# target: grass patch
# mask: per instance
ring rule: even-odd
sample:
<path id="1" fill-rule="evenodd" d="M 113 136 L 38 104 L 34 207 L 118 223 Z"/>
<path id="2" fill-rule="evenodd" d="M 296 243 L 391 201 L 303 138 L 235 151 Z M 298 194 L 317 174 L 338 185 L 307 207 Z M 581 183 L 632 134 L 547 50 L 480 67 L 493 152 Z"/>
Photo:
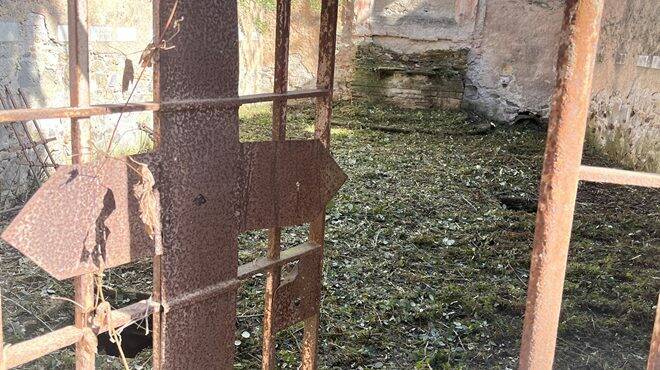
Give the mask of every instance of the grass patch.
<path id="1" fill-rule="evenodd" d="M 535 213 L 508 209 L 498 200 L 505 196 L 536 200 L 545 132 L 512 128 L 494 130 L 486 135 L 468 135 L 472 130 L 462 114 L 437 110 L 402 110 L 386 106 L 355 104 L 340 104 L 335 108 L 332 151 L 350 178 L 328 208 L 326 257 L 324 267 L 320 360 L 322 368 L 440 369 L 445 368 L 515 368 L 522 325 Z M 656 190 L 589 184 L 580 186 L 555 363 L 558 368 L 643 368 L 648 350 L 655 303 L 660 285 L 659 237 L 660 196 Z M 71 305 L 47 299 L 49 295 L 73 296 L 69 284 L 52 281 L 27 260 L 3 244 L 0 271 L 2 293 L 56 328 L 70 321 Z M 252 279 L 240 289 L 237 335 L 237 368 L 252 369 L 261 366 L 261 317 L 263 310 L 263 278 Z M 35 317 L 5 299 L 3 303 L 6 339 L 11 343 L 46 331 Z M 148 263 L 113 269 L 109 276 L 112 285 L 149 290 L 151 279 Z M 241 115 L 241 139 L 245 141 L 270 139 L 270 109 Z M 278 349 L 281 368 L 296 368 L 302 330 L 297 326 L 279 334 Z M 288 137 L 312 138 L 313 109 L 293 107 L 289 113 Z M 266 238 L 262 231 L 241 235 L 241 263 L 265 252 Z M 286 229 L 285 245 L 293 245 L 305 239 L 307 226 Z M 406 127 L 430 133 L 392 133 L 364 128 L 368 126 Z M 584 160 L 591 164 L 612 165 L 588 148 Z M 71 351 L 41 361 L 70 361 Z M 98 356 L 105 369 L 117 365 L 109 358 Z"/>

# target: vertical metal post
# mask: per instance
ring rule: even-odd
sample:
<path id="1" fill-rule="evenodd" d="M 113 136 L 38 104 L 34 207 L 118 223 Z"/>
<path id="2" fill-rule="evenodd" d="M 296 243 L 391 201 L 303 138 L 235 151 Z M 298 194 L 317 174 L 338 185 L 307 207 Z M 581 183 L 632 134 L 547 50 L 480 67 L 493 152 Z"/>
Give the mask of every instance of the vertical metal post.
<path id="1" fill-rule="evenodd" d="M 647 370 L 660 370 L 660 293 L 656 307 L 656 312 L 655 319 L 651 341 L 647 365 Z"/>
<path id="2" fill-rule="evenodd" d="M 89 82 L 88 43 L 88 11 L 87 0 L 68 0 L 69 69 L 69 80 L 70 104 L 74 107 L 90 105 Z M 93 309 L 93 301 L 94 293 L 93 276 L 89 274 L 74 278 L 75 300 L 78 304 L 75 309 L 75 325 L 80 328 L 84 328 L 90 325 L 90 316 Z M 95 369 L 96 336 L 91 333 L 86 333 L 76 345 L 76 370 Z M 88 139 L 82 124 L 88 120 L 71 119 L 71 138 L 72 162 L 75 164 L 85 162 L 88 154 L 83 146 Z"/>
<path id="3" fill-rule="evenodd" d="M 328 148 L 330 144 L 330 123 L 332 111 L 332 104 L 335 62 L 336 34 L 338 7 L 338 0 L 323 0 L 321 12 L 318 68 L 317 77 L 317 88 L 331 90 L 325 96 L 317 98 L 316 107 L 316 113 L 315 136 Z M 305 321 L 302 348 L 302 369 L 316 369 L 318 365 L 318 342 L 320 306 L 317 313 Z M 310 224 L 310 240 L 323 248 L 325 231 L 325 208 Z M 321 289 L 321 280 L 317 288 Z M 322 271 L 321 265 L 318 271 Z"/>
<path id="4" fill-rule="evenodd" d="M 543 170 L 541 182 L 533 252 L 531 261 L 530 276 L 520 358 L 520 369 L 551 369 L 553 362 L 570 237 L 572 226 L 589 102 L 603 6 L 603 0 L 568 0 L 563 24 L 564 40 L 560 48 L 557 67 L 557 83 L 550 116 Z"/>
<path id="5" fill-rule="evenodd" d="M 274 78 L 274 93 L 286 93 L 288 89 L 288 67 L 290 22 L 291 0 L 277 0 Z M 274 326 L 274 303 L 275 293 L 280 284 L 281 276 L 281 267 L 277 266 L 268 272 L 266 281 L 264 319 L 262 366 L 263 370 L 275 369 L 277 364 L 276 353 L 276 332 Z M 286 141 L 287 99 L 274 99 L 273 104 L 272 140 L 278 142 Z M 277 227 L 269 230 L 268 258 L 275 259 L 280 258 L 281 246 L 281 228 Z M 278 196 L 276 196 L 274 206 L 277 214 L 279 211 Z M 277 179 L 273 179 L 273 185 L 278 183 Z M 276 153 L 276 164 L 279 159 Z M 273 177 L 278 174 L 274 170 Z"/>
<path id="6" fill-rule="evenodd" d="M 232 367 L 234 355 L 238 258 L 238 219 L 237 215 L 241 149 L 237 107 L 211 107 L 201 110 L 158 112 L 155 116 L 158 141 L 157 189 L 160 193 L 163 255 L 160 259 L 160 299 L 164 308 L 159 317 L 159 342 L 154 350 L 162 369 L 226 369 Z M 175 48 L 159 53 L 154 68 L 154 90 L 156 100 L 206 99 L 235 98 L 238 93 L 238 51 L 237 2 L 233 0 L 200 0 L 190 1 L 158 0 L 154 2 L 156 25 L 165 25 L 171 16 L 174 5 L 178 4 L 176 18 L 186 19 L 174 41 Z"/>

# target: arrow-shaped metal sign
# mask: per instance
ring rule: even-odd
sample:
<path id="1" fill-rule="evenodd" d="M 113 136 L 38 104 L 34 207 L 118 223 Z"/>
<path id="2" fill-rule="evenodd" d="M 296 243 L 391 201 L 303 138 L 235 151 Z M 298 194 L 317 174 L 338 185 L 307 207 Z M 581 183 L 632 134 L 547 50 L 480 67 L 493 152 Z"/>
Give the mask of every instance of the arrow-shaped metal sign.
<path id="1" fill-rule="evenodd" d="M 136 191 L 144 182 L 139 173 L 140 163 L 148 163 L 156 178 L 154 192 L 157 198 L 158 178 L 157 152 L 149 155 L 108 159 L 83 165 L 60 166 L 33 196 L 3 233 L 2 238 L 54 277 L 60 280 L 117 266 L 156 254 L 159 238 L 141 219 L 140 198 Z M 346 176 L 335 162 L 327 149 L 318 140 L 297 141 L 242 143 L 240 191 L 234 220 L 226 220 L 240 231 L 303 224 L 318 214 L 346 180 Z M 191 200 L 200 203 L 207 202 L 205 198 Z"/>

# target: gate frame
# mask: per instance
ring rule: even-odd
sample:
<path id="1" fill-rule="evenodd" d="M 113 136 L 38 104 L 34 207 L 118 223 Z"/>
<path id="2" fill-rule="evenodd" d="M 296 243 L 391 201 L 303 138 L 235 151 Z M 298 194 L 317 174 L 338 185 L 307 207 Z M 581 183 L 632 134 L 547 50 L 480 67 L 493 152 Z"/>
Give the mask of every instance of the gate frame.
<path id="1" fill-rule="evenodd" d="M 591 92 L 604 0 L 567 0 L 562 30 L 563 38 L 558 57 L 556 87 L 551 109 L 540 188 L 534 241 L 531 262 L 519 367 L 521 369 L 551 369 L 553 364 L 569 245 L 579 181 L 586 181 L 660 188 L 660 175 L 656 174 L 588 166 L 581 164 Z M 660 370 L 660 304 L 657 311 L 647 369 Z"/>
<path id="2" fill-rule="evenodd" d="M 224 108 L 237 108 L 243 105 L 264 102 L 273 102 L 273 141 L 284 141 L 286 132 L 286 107 L 288 100 L 316 98 L 315 136 L 325 147 L 329 147 L 335 60 L 338 0 L 322 0 L 320 23 L 318 70 L 316 88 L 289 92 L 287 88 L 288 78 L 288 56 L 291 0 L 277 0 L 277 18 L 274 92 L 225 98 L 160 101 L 156 74 L 154 81 L 154 102 L 90 105 L 89 80 L 88 0 L 67 0 L 69 41 L 70 107 L 0 110 L 0 124 L 37 119 L 70 118 L 72 164 L 85 163 L 90 157 L 84 146 L 89 139 L 89 117 L 121 113 L 147 111 L 162 113 Z M 74 278 L 74 286 L 76 307 L 74 324 L 22 342 L 5 346 L 0 326 L 0 370 L 16 367 L 75 344 L 76 369 L 93 369 L 95 365 L 96 336 L 111 329 L 94 318 L 94 278 L 92 273 Z M 322 263 L 325 225 L 325 209 L 310 223 L 309 242 L 283 251 L 280 247 L 281 229 L 272 229 L 269 233 L 268 256 L 238 267 L 238 282 L 262 272 L 267 272 L 266 306 L 264 324 L 263 369 L 272 369 L 276 366 L 273 325 L 268 305 L 272 306 L 272 296 L 278 285 L 281 268 L 285 265 L 317 252 Z M 153 256 L 153 298 L 111 311 L 109 322 L 116 329 L 152 313 L 154 321 L 154 344 L 153 365 L 155 369 L 163 367 L 158 349 L 160 340 L 159 326 L 161 313 L 165 307 L 160 303 L 162 266 L 161 256 Z M 316 314 L 304 320 L 302 369 L 313 369 L 318 367 L 318 335 L 320 306 L 316 306 Z M 161 30 L 158 25 L 160 0 L 154 0 L 154 43 Z M 314 283 L 320 293 L 321 279 Z M 0 311 L 0 325 L 3 317 Z"/>

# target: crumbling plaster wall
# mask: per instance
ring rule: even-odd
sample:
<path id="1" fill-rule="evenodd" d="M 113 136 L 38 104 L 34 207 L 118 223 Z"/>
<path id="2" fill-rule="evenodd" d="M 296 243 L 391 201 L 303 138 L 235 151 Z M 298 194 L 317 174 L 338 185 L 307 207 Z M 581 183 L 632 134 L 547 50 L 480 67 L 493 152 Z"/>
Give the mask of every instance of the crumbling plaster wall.
<path id="1" fill-rule="evenodd" d="M 399 53 L 418 53 L 430 50 L 456 50 L 470 47 L 477 11 L 479 0 L 356 0 L 354 5 L 356 17 L 355 36 L 357 42 L 371 42 Z"/>
<path id="2" fill-rule="evenodd" d="M 468 62 L 462 95 L 462 107 L 479 113 L 490 120 L 510 123 L 518 114 L 529 112 L 547 117 L 555 82 L 557 57 L 565 5 L 565 0 L 356 0 L 354 43 L 372 43 L 406 55 L 423 55 L 440 50 L 469 49 Z M 657 0 L 606 0 L 594 85 L 588 137 L 611 156 L 629 167 L 656 172 L 660 171 L 660 121 L 658 113 L 659 104 L 660 68 L 660 7 Z"/>
<path id="3" fill-rule="evenodd" d="M 589 122 L 589 138 L 599 146 L 610 156 L 621 161 L 628 167 L 653 172 L 660 172 L 660 23 L 660 6 L 656 0 L 633 0 L 627 1 L 607 0 L 605 9 L 594 78 L 591 111 Z"/>
<path id="4" fill-rule="evenodd" d="M 239 0 L 239 46 L 240 62 L 239 93 L 244 94 L 267 93 L 273 91 L 275 44 L 276 12 L 276 0 Z M 291 21 L 289 47 L 288 86 L 290 90 L 309 88 L 314 88 L 316 84 L 320 22 L 321 0 L 291 0 Z M 355 0 L 340 0 L 337 30 L 336 69 L 337 95 L 343 94 L 347 89 L 346 81 L 352 72 L 356 47 L 354 42 L 355 12 Z"/>
<path id="5" fill-rule="evenodd" d="M 561 0 L 489 0 L 481 2 L 479 25 L 475 32 L 471 47 L 463 104 L 464 108 L 476 111 L 493 120 L 511 122 L 519 112 L 530 111 L 544 116 L 548 114 L 550 98 L 554 87 L 556 71 L 555 69 L 565 2 Z"/>
<path id="6" fill-rule="evenodd" d="M 66 0 L 1 0 L 0 13 L 0 87 L 7 86 L 14 91 L 21 87 L 32 107 L 56 107 L 69 105 L 68 46 Z M 127 93 L 121 90 L 126 65 L 131 64 L 135 73 L 139 73 L 139 60 L 142 50 L 152 39 L 152 27 L 151 12 L 151 0 L 89 0 L 90 35 L 90 93 L 93 104 L 125 102 L 132 87 L 132 82 Z M 19 143 L 5 124 L 0 129 L 0 207 L 10 205 L 32 185 L 22 155 L 15 150 Z M 119 152 L 135 152 L 150 144 L 148 137 L 141 129 L 151 127 L 151 115 L 147 113 L 130 113 L 123 116 L 115 142 Z M 39 121 L 46 137 L 58 139 L 49 144 L 58 163 L 70 162 L 70 136 L 68 120 L 51 119 Z M 118 118 L 117 114 L 104 117 L 95 117 L 89 120 L 94 139 L 93 146 L 102 150 L 106 147 L 111 132 Z M 151 71 L 146 71 L 133 97 L 133 101 L 152 100 Z"/>

